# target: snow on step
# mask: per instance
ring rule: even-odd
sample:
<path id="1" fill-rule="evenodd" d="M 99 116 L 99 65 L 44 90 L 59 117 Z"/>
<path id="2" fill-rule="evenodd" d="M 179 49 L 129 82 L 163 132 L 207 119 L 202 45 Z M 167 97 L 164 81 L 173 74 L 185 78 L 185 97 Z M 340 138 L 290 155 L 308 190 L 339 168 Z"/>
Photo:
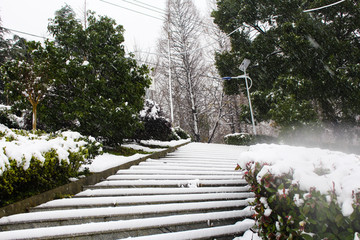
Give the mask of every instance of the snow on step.
<path id="1" fill-rule="evenodd" d="M 218 166 L 216 165 L 229 166 L 235 168 L 237 164 L 237 161 L 220 160 L 208 162 L 198 158 L 190 160 L 190 159 L 177 158 L 177 159 L 165 158 L 167 159 L 149 159 L 145 162 L 141 164 L 186 164 L 192 166 L 196 165 L 207 166 Z"/>
<path id="2" fill-rule="evenodd" d="M 64 226 L 19 230 L 0 232 L 0 239 L 5 240 L 17 239 L 56 238 L 72 237 L 92 235 L 96 233 L 103 234 L 111 232 L 128 231 L 135 229 L 158 227 L 201 222 L 208 222 L 214 220 L 229 219 L 242 218 L 250 216 L 254 213 L 249 206 L 243 210 L 218 212 L 212 213 L 192 214 L 169 216 L 163 217 L 127 220 L 85 224 L 77 225 Z"/>
<path id="3" fill-rule="evenodd" d="M 249 199 L 247 200 L 239 200 L 217 201 L 202 202 L 180 203 L 161 204 L 151 205 L 124 206 L 120 207 L 94 208 L 63 210 L 58 210 L 43 212 L 34 212 L 21 214 L 5 217 L 0 220 L 0 225 L 9 225 L 49 221 L 60 221 L 87 218 L 93 218 L 98 217 L 109 218 L 115 216 L 122 216 L 138 214 L 143 215 L 153 213 L 167 213 L 185 211 L 190 211 L 216 209 L 246 207 L 250 201 L 255 199 Z"/>
<path id="4" fill-rule="evenodd" d="M 88 189 L 74 196 L 75 197 L 84 197 L 105 196 L 112 196 L 135 195 L 145 195 L 168 194 L 179 194 L 202 193 L 210 193 L 233 192 L 246 192 L 250 190 L 249 186 L 243 186 L 241 187 L 209 187 L 187 188 L 128 188 L 124 189 L 120 188 L 93 189 Z"/>
<path id="5" fill-rule="evenodd" d="M 217 180 L 197 179 L 189 180 L 185 179 L 185 180 L 143 180 L 139 179 L 137 180 L 120 180 L 104 181 L 99 183 L 93 186 L 105 186 L 122 187 L 129 186 L 133 187 L 146 186 L 170 186 L 187 187 L 206 186 L 210 185 L 212 186 L 241 185 L 246 184 L 246 181 L 242 179 L 236 180 L 238 179 L 222 180 L 224 179 Z"/>
<path id="6" fill-rule="evenodd" d="M 127 239 L 132 240 L 176 240 L 201 239 L 209 239 L 222 236 L 231 234 L 233 235 L 242 233 L 246 231 L 255 225 L 255 220 L 246 219 L 233 225 L 224 226 L 193 230 L 178 232 L 167 233 L 147 236 L 125 238 Z"/>
<path id="7" fill-rule="evenodd" d="M 185 167 L 197 167 L 213 169 L 214 168 L 219 169 L 234 170 L 236 166 L 236 163 L 234 163 L 228 164 L 219 162 L 213 163 L 204 163 L 200 161 L 198 162 L 189 162 L 183 161 L 179 162 L 171 161 L 157 161 L 155 162 L 151 161 L 147 161 L 139 164 L 139 166 L 154 166 L 161 167 L 159 166 L 178 167 L 178 166 Z"/>
<path id="8" fill-rule="evenodd" d="M 117 174 L 121 174 L 125 173 L 134 174 L 171 174 L 173 175 L 178 174 L 183 175 L 181 174 L 194 175 L 225 175 L 223 174 L 236 175 L 243 176 L 243 173 L 239 171 L 237 172 L 228 172 L 213 170 L 190 171 L 186 170 L 174 170 L 164 169 L 160 170 L 156 169 L 137 169 L 131 168 L 133 169 L 119 170 Z"/>
<path id="9" fill-rule="evenodd" d="M 178 170 L 195 171 L 199 171 L 203 170 L 205 171 L 214 170 L 222 172 L 234 172 L 234 167 L 228 168 L 230 167 L 225 168 L 227 167 L 202 167 L 184 166 L 181 165 L 177 166 L 159 165 L 139 165 L 129 168 L 132 169 L 145 169 L 150 170 L 148 169 L 165 170 L 171 170 L 175 169 Z"/>
<path id="10" fill-rule="evenodd" d="M 171 175 L 165 174 L 161 175 L 157 174 L 148 175 L 150 174 L 139 175 L 135 175 L 124 174 L 120 175 L 113 175 L 109 177 L 106 179 L 107 181 L 114 180 L 137 180 L 135 179 L 144 180 L 188 180 L 192 179 L 207 180 L 240 180 L 242 179 L 238 176 L 230 175 L 231 176 L 225 175 Z"/>

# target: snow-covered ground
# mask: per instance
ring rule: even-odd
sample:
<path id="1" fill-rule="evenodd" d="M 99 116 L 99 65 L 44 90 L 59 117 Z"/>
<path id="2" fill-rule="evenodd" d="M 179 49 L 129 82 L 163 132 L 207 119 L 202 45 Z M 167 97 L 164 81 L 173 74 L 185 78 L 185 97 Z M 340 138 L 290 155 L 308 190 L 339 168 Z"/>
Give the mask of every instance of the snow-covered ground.
<path id="1" fill-rule="evenodd" d="M 326 195 L 331 191 L 336 192 L 338 203 L 341 206 L 343 215 L 348 216 L 354 211 L 352 206 L 354 193 L 360 192 L 360 181 L 359 177 L 360 167 L 360 156 L 353 154 L 349 154 L 316 148 L 297 147 L 284 145 L 266 144 L 259 144 L 250 147 L 249 151 L 242 153 L 239 157 L 239 165 L 245 169 L 247 162 L 252 162 L 267 163 L 257 175 L 258 181 L 267 173 L 272 173 L 273 175 L 280 176 L 284 174 L 291 174 L 293 178 L 293 183 L 298 183 L 301 190 L 308 191 L 314 187 L 323 194 Z"/>
<path id="2" fill-rule="evenodd" d="M 297 147 L 284 145 L 266 144 L 260 144 L 249 147 L 247 151 L 239 146 L 235 147 L 242 150 L 234 155 L 234 151 L 226 152 L 221 152 L 222 155 L 229 155 L 229 162 L 232 157 L 237 158 L 239 165 L 244 169 L 248 162 L 268 163 L 258 174 L 258 181 L 263 176 L 269 172 L 275 175 L 291 174 L 293 178 L 293 182 L 299 184 L 301 190 L 308 191 L 314 187 L 325 195 L 332 191 L 336 193 L 338 202 L 342 209 L 344 216 L 349 216 L 353 211 L 352 205 L 354 193 L 360 192 L 360 181 L 358 175 L 360 171 L 360 156 L 353 154 L 349 154 L 316 148 Z M 0 131 L 5 132 L 7 137 L 14 138 L 10 142 L 4 136 L 0 141 L 0 147 L 6 151 L 0 151 L 0 170 L 3 169 L 9 157 L 22 161 L 24 158 L 27 163 L 31 160 L 31 156 L 35 156 L 41 160 L 43 158 L 41 153 L 55 148 L 61 158 L 66 159 L 69 150 L 75 150 L 84 145 L 86 141 L 77 141 L 82 137 L 79 133 L 71 132 L 62 132 L 62 137 L 51 138 L 47 135 L 33 135 L 30 133 L 26 136 L 22 136 L 0 124 Z M 118 156 L 105 153 L 96 157 L 91 163 L 82 167 L 88 167 L 91 172 L 99 172 L 140 158 L 146 156 L 146 154 L 136 154 L 130 157 Z M 180 149 L 179 152 L 185 151 L 184 155 L 188 154 L 193 157 L 200 156 L 214 157 L 215 155 L 208 155 L 206 144 L 193 144 Z M 185 140 L 167 142 L 153 141 L 142 141 L 141 143 L 147 145 L 163 147 L 171 147 L 191 141 Z M 159 151 L 163 149 L 153 149 L 133 144 L 126 144 L 125 147 L 151 152 Z M 260 239 L 257 235 L 248 230 L 243 237 L 236 238 L 236 240 L 241 240 Z M 201 150 L 202 146 L 204 152 L 198 151 L 196 154 L 187 148 L 197 148 Z M 145 171 L 149 170 L 149 166 L 145 165 L 143 170 L 140 165 L 138 171 Z M 177 171 L 186 171 L 187 166 L 183 165 L 181 169 L 177 169 Z M 217 148 L 216 143 L 211 148 Z M 228 149 L 235 146 L 227 146 Z M 152 171 L 156 171 L 156 169 L 150 169 Z M 227 169 L 221 169 L 223 172 Z M 158 164 L 155 168 L 159 168 Z"/>

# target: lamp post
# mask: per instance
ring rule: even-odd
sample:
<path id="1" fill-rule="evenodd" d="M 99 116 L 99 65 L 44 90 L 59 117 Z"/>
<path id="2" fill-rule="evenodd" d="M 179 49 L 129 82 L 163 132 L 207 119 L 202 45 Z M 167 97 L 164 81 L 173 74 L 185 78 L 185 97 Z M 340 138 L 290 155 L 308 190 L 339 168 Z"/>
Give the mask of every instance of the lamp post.
<path id="1" fill-rule="evenodd" d="M 244 59 L 239 68 L 244 72 L 244 75 L 240 75 L 235 77 L 224 77 L 221 79 L 225 80 L 238 79 L 242 78 L 245 79 L 246 89 L 247 89 L 247 93 L 249 104 L 253 129 L 254 136 L 255 135 L 257 135 L 255 126 L 253 113 L 251 101 L 249 90 L 251 88 L 252 84 L 252 79 L 246 74 L 246 70 L 249 64 L 250 64 L 250 60 L 246 59 Z M 251 83 L 250 87 L 249 88 L 247 79 L 250 79 Z"/>

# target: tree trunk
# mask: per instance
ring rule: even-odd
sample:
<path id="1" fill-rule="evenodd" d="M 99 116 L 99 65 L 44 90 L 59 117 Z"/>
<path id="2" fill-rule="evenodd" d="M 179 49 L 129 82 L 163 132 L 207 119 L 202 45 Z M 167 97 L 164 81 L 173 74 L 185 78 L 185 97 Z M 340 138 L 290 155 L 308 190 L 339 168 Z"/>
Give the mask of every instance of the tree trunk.
<path id="1" fill-rule="evenodd" d="M 37 127 L 37 103 L 32 103 L 32 130 L 35 131 Z"/>

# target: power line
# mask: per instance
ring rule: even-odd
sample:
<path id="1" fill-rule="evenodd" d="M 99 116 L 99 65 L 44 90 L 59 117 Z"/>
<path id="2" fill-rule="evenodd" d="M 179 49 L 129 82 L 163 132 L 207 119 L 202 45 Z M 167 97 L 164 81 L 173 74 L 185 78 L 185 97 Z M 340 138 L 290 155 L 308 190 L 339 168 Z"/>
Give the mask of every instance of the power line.
<path id="1" fill-rule="evenodd" d="M 149 4 L 145 3 L 142 2 L 137 0 L 132 0 L 136 2 L 137 2 L 146 6 L 148 6 L 155 9 L 162 11 L 164 13 L 166 13 L 166 11 L 162 9 Z"/>
<path id="2" fill-rule="evenodd" d="M 112 3 L 104 0 L 98 0 L 100 1 L 108 4 L 111 5 L 121 8 L 125 9 L 129 11 L 130 11 L 143 15 L 156 19 L 163 21 L 164 20 L 155 16 L 151 15 L 138 11 L 128 8 L 121 6 L 117 4 Z"/>
<path id="3" fill-rule="evenodd" d="M 345 1 L 346 0 L 342 0 L 331 4 L 316 8 L 306 10 L 302 11 L 305 13 L 309 12 L 316 11 L 326 8 L 336 5 Z"/>
<path id="4" fill-rule="evenodd" d="M 11 32 L 21 33 L 22 34 L 34 37 L 41 38 L 45 40 L 49 39 L 50 38 L 45 37 L 34 34 L 21 31 L 8 28 L 4 27 L 0 27 L 7 30 Z M 50 40 L 54 40 L 52 39 L 50 39 Z"/>
<path id="5" fill-rule="evenodd" d="M 134 5 L 148 10 L 156 12 L 162 14 L 164 14 L 164 12 L 161 12 L 157 10 L 149 8 L 150 7 L 141 6 L 143 5 L 138 4 L 125 0 L 119 0 L 133 5 Z"/>

